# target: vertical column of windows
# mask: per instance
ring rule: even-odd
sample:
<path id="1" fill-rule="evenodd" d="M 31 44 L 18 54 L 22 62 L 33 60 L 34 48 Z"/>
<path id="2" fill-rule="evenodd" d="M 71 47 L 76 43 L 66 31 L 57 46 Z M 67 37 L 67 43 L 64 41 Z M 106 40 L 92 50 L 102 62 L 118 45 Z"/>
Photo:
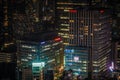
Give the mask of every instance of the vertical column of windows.
<path id="1" fill-rule="evenodd" d="M 69 27 L 70 31 L 68 32 L 70 37 L 69 42 L 69 44 L 72 44 L 72 40 L 73 40 L 71 37 L 72 34 L 73 36 L 72 31 L 73 31 L 72 28 L 71 24 L 73 24 L 69 22 L 70 26 Z M 71 19 L 71 14 L 69 13 L 70 21 Z"/>
<path id="2" fill-rule="evenodd" d="M 82 19 L 81 24 L 81 31 L 80 36 L 81 36 L 83 32 L 84 35 L 83 25 L 84 27 L 84 17 L 83 13 L 84 13 L 82 9 L 81 12 L 81 21 Z M 84 38 L 81 38 L 81 47 L 83 44 Z"/>
<path id="3" fill-rule="evenodd" d="M 79 38 L 80 34 L 79 36 L 80 30 L 80 11 L 78 11 L 78 47 L 80 44 L 80 36 Z"/>
<path id="4" fill-rule="evenodd" d="M 81 27 L 80 25 L 81 29 L 81 34 L 80 35 L 84 34 L 83 27 L 84 22 L 83 15 L 83 10 L 81 10 L 81 21 L 82 19 L 81 23 Z M 84 40 L 84 35 L 81 39 L 81 46 Z"/>
<path id="5" fill-rule="evenodd" d="M 75 25 L 74 23 L 75 31 L 75 36 L 76 36 L 75 40 L 75 44 L 76 46 L 78 41 L 77 40 L 78 33 L 77 35 L 78 31 L 77 30 L 78 24 L 77 19 L 78 21 L 77 14 L 78 13 L 73 14 L 76 16 L 74 16 L 75 20 Z"/>
<path id="6" fill-rule="evenodd" d="M 84 24 L 83 28 L 84 34 L 83 32 L 84 40 L 84 45 L 83 46 L 87 45 L 86 44 L 86 31 L 87 19 L 86 20 L 87 13 L 84 9 L 83 12 L 84 10 Z"/>
<path id="7" fill-rule="evenodd" d="M 86 46 L 86 38 L 87 40 L 86 33 L 87 33 L 86 30 L 86 26 L 88 26 L 87 22 L 87 18 L 88 14 L 85 10 L 85 21 L 84 32 L 85 32 L 84 37 L 84 46 Z"/>

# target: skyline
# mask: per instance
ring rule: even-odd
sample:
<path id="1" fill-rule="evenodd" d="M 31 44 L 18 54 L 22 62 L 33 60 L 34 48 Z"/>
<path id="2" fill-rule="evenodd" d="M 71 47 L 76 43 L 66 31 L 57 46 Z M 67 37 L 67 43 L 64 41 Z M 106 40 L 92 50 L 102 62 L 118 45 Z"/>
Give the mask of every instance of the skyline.
<path id="1" fill-rule="evenodd" d="M 0 33 L 0 63 L 1 67 L 0 68 L 5 74 L 0 76 L 0 79 L 19 80 L 46 80 L 52 76 L 50 80 L 57 80 L 62 77 L 61 80 L 65 80 L 66 77 L 69 80 L 80 80 L 76 78 L 80 75 L 82 79 L 88 78 L 90 80 L 100 80 L 100 77 L 105 77 L 104 80 L 106 80 L 105 78 L 119 78 L 119 72 L 113 73 L 120 70 L 119 64 L 120 64 L 119 60 L 119 56 L 120 52 L 119 53 L 120 25 L 119 21 L 120 19 L 120 4 L 119 0 L 83 0 L 66 0 L 68 1 L 60 0 L 43 0 L 45 1 L 39 0 L 19 0 L 21 1 L 13 0 L 1 0 L 0 3 Z M 8 71 L 13 71 L 13 75 L 9 75 Z M 11 64 L 7 67 L 2 70 L 2 68 L 8 64 Z M 13 69 L 10 69 L 11 65 Z"/>

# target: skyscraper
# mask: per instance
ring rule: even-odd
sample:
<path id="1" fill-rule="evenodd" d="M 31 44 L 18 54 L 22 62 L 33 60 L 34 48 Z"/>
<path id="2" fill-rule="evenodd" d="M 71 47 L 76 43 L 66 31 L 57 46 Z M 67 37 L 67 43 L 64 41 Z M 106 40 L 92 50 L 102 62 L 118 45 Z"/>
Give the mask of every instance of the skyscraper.
<path id="1" fill-rule="evenodd" d="M 109 61 L 109 57 L 111 50 L 110 45 L 111 47 L 110 39 L 111 41 L 111 34 L 110 30 L 111 26 L 109 21 L 110 19 L 109 11 L 107 9 L 103 8 L 92 8 L 94 7 L 90 6 L 91 2 L 90 3 L 86 1 L 80 2 L 79 1 L 77 2 L 71 0 L 69 1 L 59 1 L 56 3 L 57 7 L 57 13 L 56 11 L 57 19 L 57 25 L 59 29 L 59 35 L 62 36 L 65 47 L 65 67 L 66 69 L 71 68 L 82 74 L 82 76 L 93 76 L 91 77 L 100 75 L 99 74 L 106 73 L 108 70 Z M 84 75 L 87 73 L 89 75 Z M 76 67 L 77 66 L 79 67 Z"/>
<path id="2" fill-rule="evenodd" d="M 13 5 L 12 1 L 8 0 L 1 0 L 0 4 L 2 5 L 0 7 L 1 11 L 0 9 L 1 13 L 1 17 L 0 21 L 1 19 L 0 24 L 1 24 L 0 27 L 0 79 L 3 80 L 7 79 L 11 80 L 15 80 L 16 78 L 16 73 L 15 75 L 16 71 L 16 57 L 15 53 L 16 55 L 15 51 L 16 53 L 16 47 L 14 41 L 13 35 L 12 22 L 12 9 Z"/>
<path id="3" fill-rule="evenodd" d="M 16 6 L 16 13 L 14 14 L 13 25 L 14 31 L 17 36 L 15 37 L 18 37 L 18 35 L 22 35 L 20 36 L 26 35 L 32 33 L 34 33 L 44 31 L 51 31 L 55 30 L 54 20 L 55 16 L 55 2 L 54 0 L 50 1 L 52 0 L 43 0 L 45 1 L 41 0 L 24 0 L 22 1 L 17 1 L 19 2 L 18 4 L 19 6 Z M 20 6 L 21 4 L 23 6 Z"/>
<path id="4" fill-rule="evenodd" d="M 39 15 L 41 16 L 39 16 L 42 24 L 44 26 L 43 29 L 46 30 L 53 30 L 51 31 L 55 30 L 55 0 L 43 0 L 45 1 L 42 0 L 38 2 L 40 2 L 39 6 L 40 5 L 39 7 L 40 9 Z"/>

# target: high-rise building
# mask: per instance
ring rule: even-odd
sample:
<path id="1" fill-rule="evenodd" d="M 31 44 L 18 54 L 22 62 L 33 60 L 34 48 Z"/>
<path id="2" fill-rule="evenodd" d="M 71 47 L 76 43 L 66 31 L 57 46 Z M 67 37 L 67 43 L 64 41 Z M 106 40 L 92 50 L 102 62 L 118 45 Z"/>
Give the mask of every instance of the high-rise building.
<path id="1" fill-rule="evenodd" d="M 65 54 L 64 52 L 65 56 L 65 63 L 64 67 L 65 65 L 65 70 L 66 70 L 72 69 L 73 70 L 75 75 L 80 75 L 86 77 L 88 76 L 88 72 L 87 74 L 88 70 L 88 57 L 89 53 L 88 55 L 89 48 L 85 47 L 73 46 L 66 46 L 65 49 Z"/>
<path id="2" fill-rule="evenodd" d="M 114 64 L 116 70 L 120 70 L 120 42 L 118 41 L 119 42 L 114 42 L 114 44 L 112 46 L 112 51 L 113 49 L 112 56 L 112 57 Z"/>
<path id="3" fill-rule="evenodd" d="M 16 47 L 14 43 L 13 33 L 12 24 L 12 11 L 13 5 L 12 1 L 8 0 L 1 0 L 0 3 L 0 12 L 1 10 L 0 16 L 1 14 L 0 18 L 1 16 L 0 21 L 0 80 L 7 80 L 5 79 L 11 80 L 15 80 L 16 78 L 16 52 L 15 54 L 16 50 Z"/>
<path id="4" fill-rule="evenodd" d="M 41 22 L 44 27 L 43 26 L 43 30 L 53 30 L 51 31 L 55 30 L 55 0 L 43 0 L 45 1 L 41 0 L 42 1 L 37 0 L 41 3 L 39 3 L 40 7 L 39 5 L 39 11 L 40 9 L 39 14 L 40 16 L 39 17 Z"/>
<path id="5" fill-rule="evenodd" d="M 119 33 L 120 27 L 119 21 L 120 19 L 120 3 L 119 5 L 120 2 L 118 0 L 114 0 L 116 1 L 109 3 L 109 5 L 110 5 L 113 12 L 112 17 L 113 15 L 112 22 L 112 40 L 115 42 L 119 41 L 120 37 L 120 31 Z"/>
<path id="6" fill-rule="evenodd" d="M 13 18 L 13 26 L 15 37 L 16 39 L 20 39 L 21 37 L 19 36 L 27 35 L 31 33 L 38 32 L 40 32 L 42 29 L 40 25 L 39 24 L 38 15 L 37 17 L 38 12 L 37 12 L 36 8 L 34 8 L 32 0 L 20 0 L 22 1 L 17 1 L 16 4 L 18 6 L 15 7 L 15 11 L 13 15 L 14 15 Z"/>
<path id="7" fill-rule="evenodd" d="M 1 24 L 0 31 L 1 29 L 0 34 L 1 38 L 0 36 L 0 42 L 1 40 L 0 44 L 3 46 L 6 44 L 13 42 L 13 35 L 12 30 L 13 32 L 12 27 L 12 5 L 11 1 L 6 0 L 2 0 L 1 7 Z"/>
<path id="8" fill-rule="evenodd" d="M 109 59 L 110 54 L 111 50 L 111 41 L 110 43 L 111 37 L 111 33 L 110 29 L 111 29 L 110 21 L 110 17 L 109 12 L 107 9 L 103 8 L 92 8 L 89 3 L 89 2 L 82 1 L 84 2 L 77 2 L 71 0 L 67 1 L 59 1 L 56 3 L 57 13 L 56 11 L 57 19 L 57 24 L 59 33 L 58 34 L 63 38 L 63 42 L 65 46 L 64 51 L 65 49 L 65 67 L 66 69 L 71 68 L 82 74 L 84 77 L 88 76 L 88 77 L 92 76 L 97 76 L 104 73 L 104 74 L 108 74 L 107 73 L 109 66 L 108 66 L 110 62 Z M 68 66 L 70 65 L 71 67 Z M 79 66 L 77 67 L 74 66 Z M 69 54 L 71 55 L 68 55 Z"/>
<path id="9" fill-rule="evenodd" d="M 13 22 L 14 34 L 15 32 L 17 39 L 19 34 L 20 35 L 22 36 L 25 35 L 32 33 L 34 33 L 44 31 L 51 31 L 55 30 L 54 20 L 55 18 L 55 2 L 54 0 L 50 1 L 52 0 L 43 0 L 45 1 L 41 0 L 24 0 L 20 1 L 17 1 L 17 4 L 15 5 L 23 5 L 21 6 L 17 6 L 15 7 L 16 11 L 16 14 L 15 12 Z M 20 36 L 19 37 L 20 39 Z"/>
<path id="10" fill-rule="evenodd" d="M 17 41 L 18 46 L 17 55 L 18 68 L 22 70 L 20 71 L 25 71 L 23 70 L 25 67 L 26 71 L 28 68 L 32 70 L 32 75 L 34 79 L 41 80 L 40 78 L 41 78 L 45 75 L 41 75 L 48 70 L 53 70 L 54 72 L 54 78 L 56 78 L 60 75 L 60 71 L 63 66 L 63 55 L 62 42 L 60 36 L 59 38 L 55 32 L 44 32 L 46 33 L 31 34 L 31 36 L 29 36 L 25 37 L 20 40 Z M 23 73 L 21 74 L 27 74 L 25 73 L 21 72 Z M 25 76 L 27 75 L 22 75 Z"/>
<path id="11" fill-rule="evenodd" d="M 55 29 L 57 29 L 59 33 L 58 34 L 63 38 L 64 44 L 65 45 L 69 45 L 69 41 L 68 43 L 69 39 L 69 30 L 70 26 L 69 22 L 70 18 L 69 15 L 69 10 L 73 10 L 75 8 L 73 7 L 79 6 L 83 7 L 84 5 L 84 7 L 89 5 L 89 4 L 88 0 L 86 0 L 79 2 L 81 1 L 77 1 L 67 0 L 68 1 L 61 0 L 57 0 L 56 3 L 56 24 L 57 28 Z"/>

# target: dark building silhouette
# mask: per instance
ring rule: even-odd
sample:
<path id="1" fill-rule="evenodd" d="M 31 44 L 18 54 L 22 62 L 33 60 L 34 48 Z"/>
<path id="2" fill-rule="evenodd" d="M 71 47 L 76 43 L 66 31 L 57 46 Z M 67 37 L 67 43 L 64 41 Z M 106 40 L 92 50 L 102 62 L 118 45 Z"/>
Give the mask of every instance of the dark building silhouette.
<path id="1" fill-rule="evenodd" d="M 1 16 L 0 21 L 0 80 L 7 80 L 5 79 L 11 80 L 15 80 L 16 78 L 16 54 L 15 56 L 16 52 L 16 46 L 14 42 L 13 34 L 12 23 L 12 16 L 13 18 L 12 14 L 13 8 L 13 3 L 15 3 L 10 0 L 1 0 L 0 5 L 0 12 L 1 10 L 0 16 L 1 14 L 0 18 Z"/>

